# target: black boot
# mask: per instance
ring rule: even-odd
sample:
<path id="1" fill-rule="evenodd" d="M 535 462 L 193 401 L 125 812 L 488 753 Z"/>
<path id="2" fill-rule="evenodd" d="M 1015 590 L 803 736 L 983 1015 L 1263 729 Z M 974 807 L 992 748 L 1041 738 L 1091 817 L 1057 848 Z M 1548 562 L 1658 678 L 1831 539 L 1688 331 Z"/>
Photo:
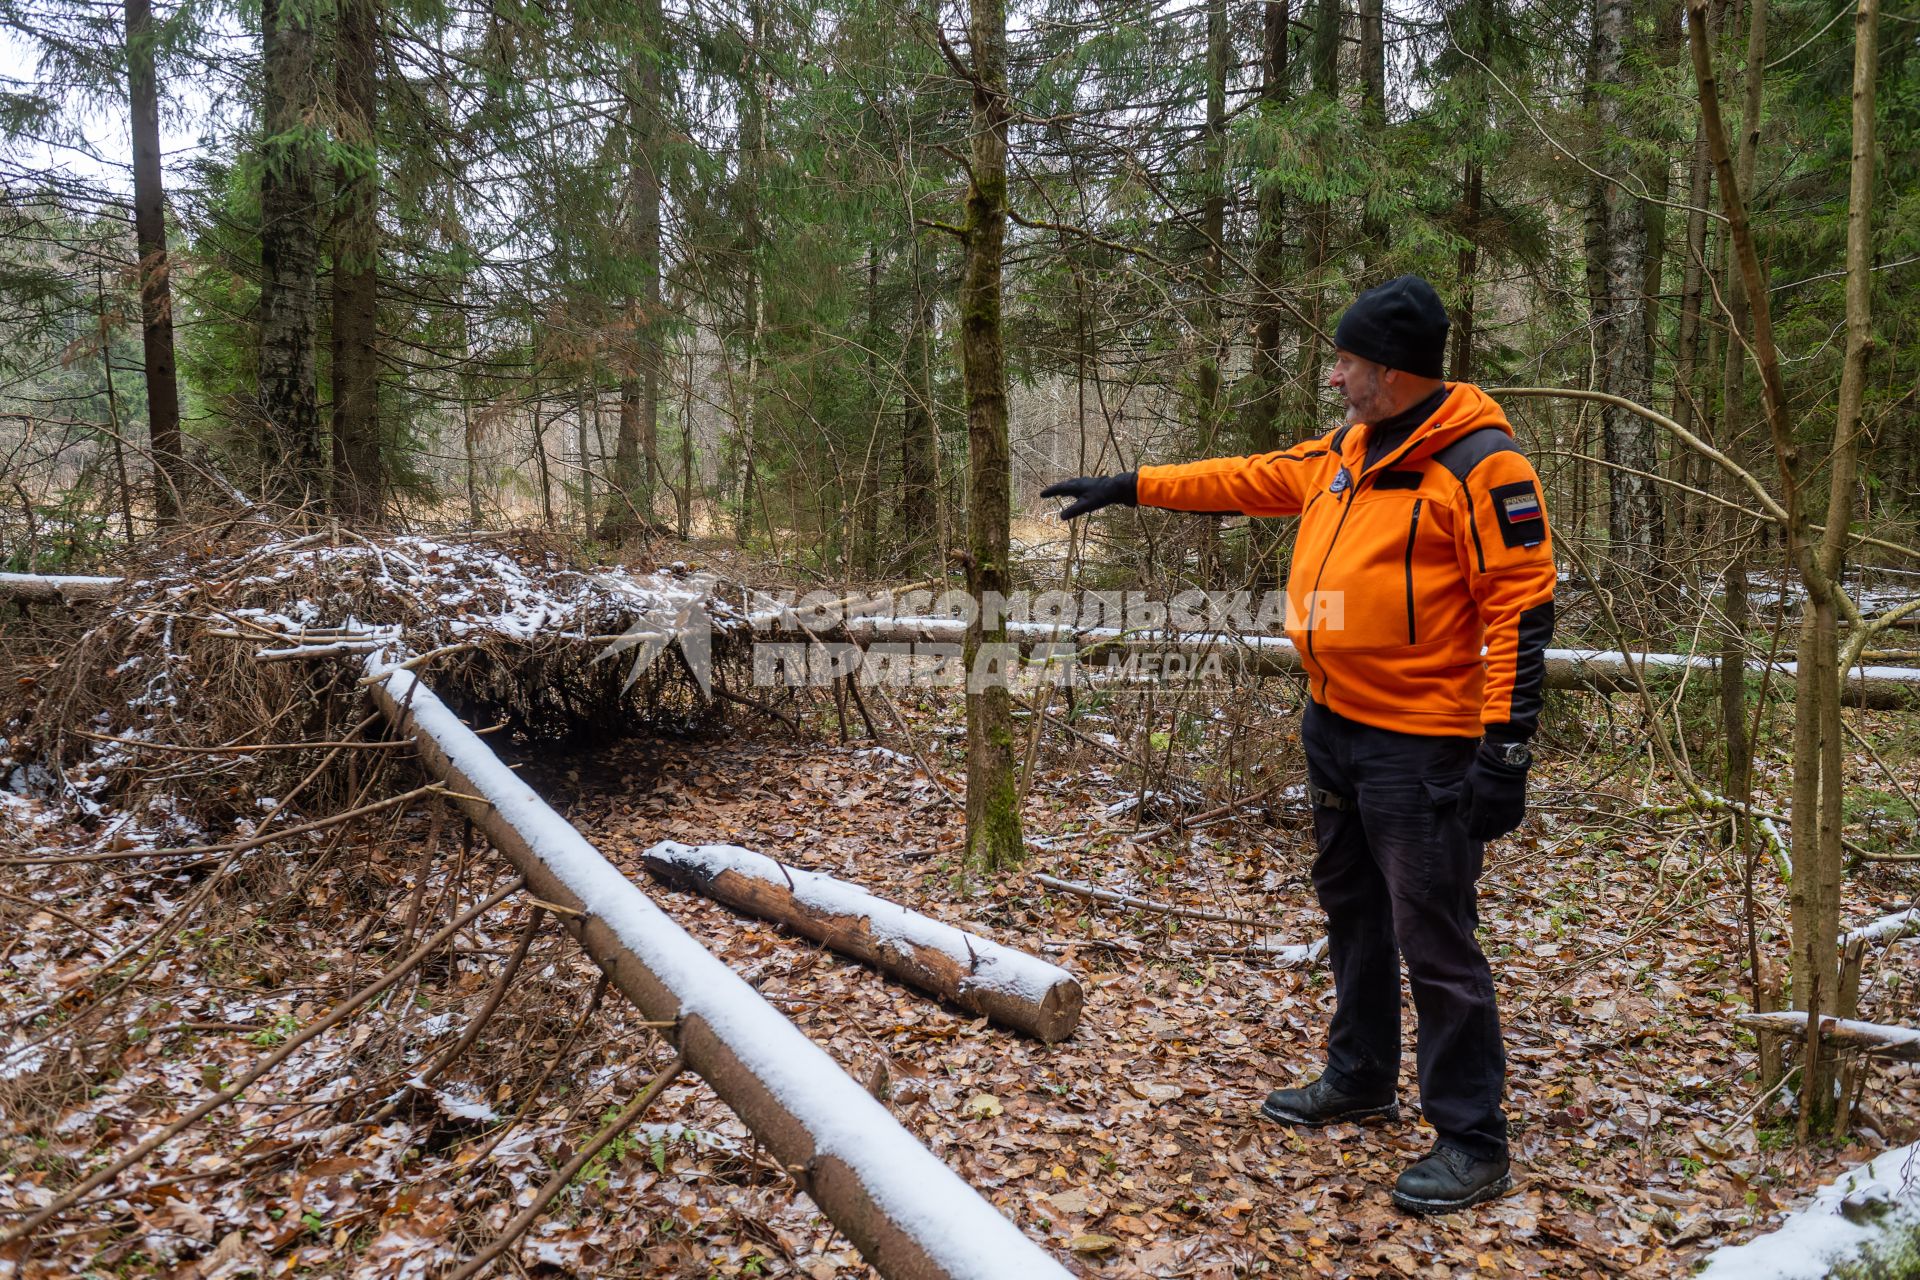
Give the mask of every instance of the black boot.
<path id="1" fill-rule="evenodd" d="M 1349 1122 L 1375 1117 L 1394 1120 L 1400 1115 L 1397 1101 L 1391 1089 L 1378 1094 L 1349 1094 L 1331 1083 L 1324 1076 L 1302 1088 L 1284 1088 L 1270 1092 L 1260 1110 L 1265 1118 L 1289 1124 L 1316 1127 L 1338 1122 Z"/>
<path id="2" fill-rule="evenodd" d="M 1402 1173 L 1392 1194 L 1393 1203 L 1403 1211 L 1423 1215 L 1454 1211 L 1501 1195 L 1511 1189 L 1510 1164 L 1505 1155 L 1490 1159 L 1481 1159 L 1441 1143 L 1426 1157 Z"/>

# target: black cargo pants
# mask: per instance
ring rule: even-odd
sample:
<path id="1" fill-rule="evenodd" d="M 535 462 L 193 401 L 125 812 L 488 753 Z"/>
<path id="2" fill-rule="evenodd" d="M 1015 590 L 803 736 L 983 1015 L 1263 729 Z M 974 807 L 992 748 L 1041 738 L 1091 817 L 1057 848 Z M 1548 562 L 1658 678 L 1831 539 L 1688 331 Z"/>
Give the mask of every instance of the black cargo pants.
<path id="1" fill-rule="evenodd" d="M 1504 1056 L 1490 970 L 1477 942 L 1476 882 L 1482 867 L 1483 844 L 1467 836 L 1456 809 L 1460 782 L 1475 752 L 1476 739 L 1412 735 L 1363 725 L 1310 701 L 1302 729 L 1318 852 L 1311 875 L 1328 921 L 1329 953 L 1337 1004 L 1330 1029 L 1327 1078 L 1346 1092 L 1376 1094 L 1395 1089 L 1401 1051 L 1399 958 L 1405 958 L 1417 1016 L 1417 1065 L 1422 1110 L 1442 1140 L 1480 1158 L 1505 1155 Z"/>

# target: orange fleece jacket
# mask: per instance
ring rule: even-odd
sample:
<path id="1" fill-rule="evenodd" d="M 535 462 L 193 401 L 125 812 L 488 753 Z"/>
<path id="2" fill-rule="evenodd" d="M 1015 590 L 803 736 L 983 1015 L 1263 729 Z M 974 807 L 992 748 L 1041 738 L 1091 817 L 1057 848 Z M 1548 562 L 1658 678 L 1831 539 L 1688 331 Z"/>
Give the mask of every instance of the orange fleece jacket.
<path id="1" fill-rule="evenodd" d="M 1367 427 L 1359 423 L 1272 454 L 1139 468 L 1138 503 L 1179 511 L 1301 517 L 1287 589 L 1286 632 L 1299 650 L 1315 700 L 1346 717 L 1377 727 L 1424 735 L 1526 738 L 1537 723 L 1544 680 L 1544 652 L 1551 637 L 1556 574 L 1543 499 L 1536 471 L 1514 444 L 1512 430 L 1499 406 L 1474 384 L 1455 383 L 1439 408 L 1395 452 L 1365 468 Z"/>

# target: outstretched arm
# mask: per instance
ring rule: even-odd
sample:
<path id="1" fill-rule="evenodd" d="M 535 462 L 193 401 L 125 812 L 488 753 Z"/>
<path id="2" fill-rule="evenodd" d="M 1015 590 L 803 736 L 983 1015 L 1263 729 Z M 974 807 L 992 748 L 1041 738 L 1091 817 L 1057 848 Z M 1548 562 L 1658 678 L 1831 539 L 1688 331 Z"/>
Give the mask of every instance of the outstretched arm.
<path id="1" fill-rule="evenodd" d="M 1239 512 L 1251 516 L 1285 516 L 1298 514 L 1318 482 L 1330 456 L 1336 453 L 1331 435 L 1299 443 L 1290 449 L 1254 456 L 1210 459 L 1185 464 L 1142 467 L 1138 474 L 1138 502 L 1143 505 L 1190 512 Z"/>
<path id="2" fill-rule="evenodd" d="M 1184 464 L 1149 466 L 1118 476 L 1081 477 L 1052 484 L 1042 490 L 1041 497 L 1068 497 L 1075 500 L 1060 513 L 1067 521 L 1113 504 L 1140 505 L 1194 513 L 1242 513 L 1253 516 L 1298 515 L 1318 481 L 1324 461 L 1336 453 L 1330 436 L 1307 441 L 1286 450 L 1261 455 L 1210 459 Z"/>

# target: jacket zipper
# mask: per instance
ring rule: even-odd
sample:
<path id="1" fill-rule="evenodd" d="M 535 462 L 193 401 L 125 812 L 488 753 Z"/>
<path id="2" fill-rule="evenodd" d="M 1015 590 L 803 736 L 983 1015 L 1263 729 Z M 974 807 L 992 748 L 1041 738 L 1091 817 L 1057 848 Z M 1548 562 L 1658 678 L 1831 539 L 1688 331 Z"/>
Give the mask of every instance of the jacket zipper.
<path id="1" fill-rule="evenodd" d="M 1409 646 L 1415 645 L 1417 641 L 1413 572 L 1413 559 L 1419 519 L 1424 499 L 1416 498 L 1412 508 L 1405 557 L 1406 603 L 1408 624 Z"/>
<path id="2" fill-rule="evenodd" d="M 1307 632 L 1307 657 L 1315 660 L 1314 645 L 1314 615 L 1322 609 L 1319 590 L 1325 569 L 1351 507 L 1356 484 L 1350 485 L 1341 496 L 1342 511 L 1316 574 L 1314 586 L 1311 593 Z M 1323 702 L 1328 696 L 1330 685 L 1330 672 L 1322 668 L 1322 692 Z"/>

